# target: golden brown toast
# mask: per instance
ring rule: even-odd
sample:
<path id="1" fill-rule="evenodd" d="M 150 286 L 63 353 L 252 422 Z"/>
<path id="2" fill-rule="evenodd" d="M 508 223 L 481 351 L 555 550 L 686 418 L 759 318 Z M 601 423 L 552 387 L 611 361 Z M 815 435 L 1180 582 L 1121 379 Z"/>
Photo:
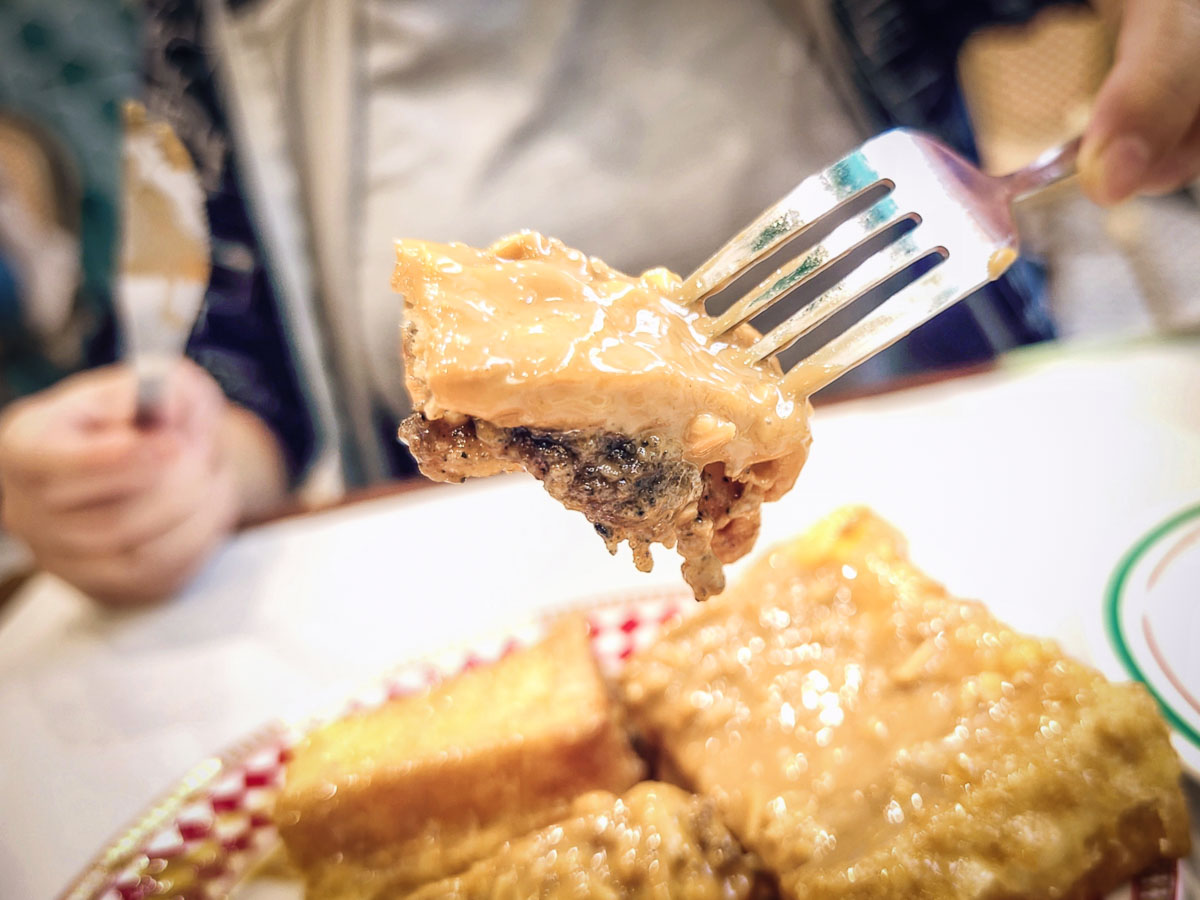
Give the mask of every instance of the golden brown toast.
<path id="1" fill-rule="evenodd" d="M 765 895 L 767 887 L 758 861 L 744 852 L 736 839 L 716 816 L 712 802 L 662 782 L 642 782 L 618 798 L 607 792 L 594 792 L 577 799 L 568 818 L 526 836 L 507 842 L 497 853 L 475 864 L 463 874 L 428 885 L 408 897 L 412 900 L 575 900 L 579 898 L 674 898 L 678 900 L 741 900 Z"/>
<path id="2" fill-rule="evenodd" d="M 366 900 L 384 890 L 401 891 L 460 871 L 507 840 L 563 816 L 573 798 L 591 790 L 621 791 L 637 781 L 644 768 L 630 746 L 591 654 L 584 622 L 573 617 L 557 624 L 540 644 L 514 652 L 490 666 L 472 669 L 421 694 L 393 700 L 372 711 L 351 715 L 317 730 L 298 748 L 287 769 L 285 785 L 277 802 L 276 821 L 291 858 L 305 873 L 309 897 Z"/>
<path id="3" fill-rule="evenodd" d="M 784 896 L 795 898 L 1083 898 L 1099 896 L 1157 861 L 1187 852 L 1189 835 L 1178 762 L 1159 712 L 1141 685 L 1109 683 L 1094 670 L 1065 657 L 1053 642 L 1021 636 L 995 619 L 982 605 L 954 598 L 910 564 L 900 535 L 867 511 L 851 509 L 831 517 L 807 536 L 770 552 L 736 585 L 632 659 L 622 675 L 622 689 L 635 721 L 694 789 L 713 798 L 729 828 L 777 874 Z"/>

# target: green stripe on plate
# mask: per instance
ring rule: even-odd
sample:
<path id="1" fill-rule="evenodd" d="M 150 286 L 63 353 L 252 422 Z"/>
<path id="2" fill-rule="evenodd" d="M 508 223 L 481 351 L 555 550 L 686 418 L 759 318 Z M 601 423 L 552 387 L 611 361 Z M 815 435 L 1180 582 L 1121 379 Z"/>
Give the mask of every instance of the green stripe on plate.
<path id="1" fill-rule="evenodd" d="M 1133 657 L 1121 628 L 1120 613 L 1123 591 L 1133 569 L 1143 556 L 1167 534 L 1183 524 L 1200 517 L 1200 503 L 1177 513 L 1158 525 L 1138 541 L 1121 559 L 1108 585 L 1105 595 L 1105 622 L 1108 635 L 1121 662 L 1133 678 L 1143 683 L 1158 704 L 1168 722 L 1193 745 L 1200 749 L 1200 734 L 1186 721 L 1176 711 L 1153 686 Z"/>

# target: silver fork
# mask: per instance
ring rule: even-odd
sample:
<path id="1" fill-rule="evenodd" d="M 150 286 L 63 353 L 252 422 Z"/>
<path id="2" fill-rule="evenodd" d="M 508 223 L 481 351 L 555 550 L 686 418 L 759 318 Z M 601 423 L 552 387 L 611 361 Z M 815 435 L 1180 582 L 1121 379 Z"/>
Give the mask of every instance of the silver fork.
<path id="1" fill-rule="evenodd" d="M 868 314 L 800 361 L 785 375 L 784 386 L 798 393 L 811 393 L 887 347 L 929 319 L 1002 274 L 1017 257 L 1018 237 L 1012 211 L 1013 202 L 1074 173 L 1079 138 L 1051 150 L 1029 165 L 1006 176 L 988 176 L 940 142 L 918 133 L 898 128 L 875 137 L 829 168 L 808 178 L 754 220 L 693 273 L 685 283 L 685 300 L 699 305 L 751 267 L 809 231 L 841 221 L 820 243 L 783 265 L 707 325 L 711 335 L 719 336 L 750 320 L 792 292 L 905 221 L 917 223 L 913 229 L 865 259 L 839 281 L 761 337 L 748 351 L 754 360 L 766 360 L 869 291 L 928 257 L 934 267 L 896 292 Z M 864 211 L 848 218 L 846 208 L 868 191 L 887 191 Z"/>

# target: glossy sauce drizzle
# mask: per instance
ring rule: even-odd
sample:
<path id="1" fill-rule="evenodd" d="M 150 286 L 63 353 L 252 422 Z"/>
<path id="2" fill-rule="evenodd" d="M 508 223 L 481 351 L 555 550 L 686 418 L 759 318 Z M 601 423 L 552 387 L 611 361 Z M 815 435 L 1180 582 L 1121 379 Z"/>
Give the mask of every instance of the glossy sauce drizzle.
<path id="1" fill-rule="evenodd" d="M 634 279 L 553 239 L 525 231 L 481 251 L 462 245 L 399 241 L 393 286 L 405 296 L 407 318 L 412 328 L 409 388 L 419 409 L 432 419 L 450 412 L 483 418 L 501 427 L 525 426 L 555 430 L 594 428 L 634 434 L 650 431 L 681 441 L 686 457 L 700 465 L 719 459 L 734 472 L 808 447 L 808 400 L 791 395 L 781 386 L 778 368 L 752 362 L 744 351 L 756 335 L 747 329 L 731 338 L 713 339 L 700 327 L 703 313 L 681 303 L 681 278 L 664 269 L 653 269 Z"/>

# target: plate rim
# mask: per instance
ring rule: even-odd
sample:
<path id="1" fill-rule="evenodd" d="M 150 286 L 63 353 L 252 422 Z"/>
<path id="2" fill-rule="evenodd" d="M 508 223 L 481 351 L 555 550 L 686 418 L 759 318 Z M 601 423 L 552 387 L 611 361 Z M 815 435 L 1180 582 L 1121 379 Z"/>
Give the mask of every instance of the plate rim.
<path id="1" fill-rule="evenodd" d="M 1107 636 L 1119 663 L 1129 676 L 1143 685 L 1153 698 L 1167 722 L 1195 751 L 1200 751 L 1200 732 L 1182 717 L 1147 676 L 1135 658 L 1127 642 L 1121 620 L 1122 603 L 1128 583 L 1135 569 L 1142 559 L 1168 535 L 1193 520 L 1200 521 L 1200 502 L 1186 507 L 1165 518 L 1135 541 L 1119 560 L 1105 588 L 1103 617 Z"/>
<path id="2" fill-rule="evenodd" d="M 140 847 L 157 829 L 186 807 L 188 800 L 198 791 L 218 780 L 234 761 L 274 739 L 282 739 L 288 734 L 289 726 L 282 718 L 267 721 L 235 742 L 197 762 L 164 791 L 158 795 L 124 827 L 116 831 L 57 895 L 58 900 L 90 900 L 112 874 L 114 863 L 133 848 Z"/>

